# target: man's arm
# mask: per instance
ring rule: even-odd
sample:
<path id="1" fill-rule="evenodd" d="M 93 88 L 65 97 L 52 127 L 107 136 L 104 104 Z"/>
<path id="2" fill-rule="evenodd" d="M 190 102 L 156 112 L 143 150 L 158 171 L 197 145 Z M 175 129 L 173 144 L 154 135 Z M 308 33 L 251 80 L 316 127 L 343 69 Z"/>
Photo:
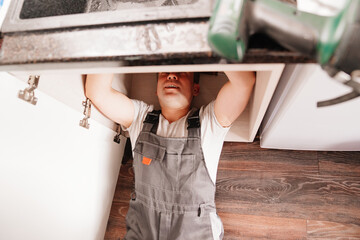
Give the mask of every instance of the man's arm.
<path id="1" fill-rule="evenodd" d="M 215 104 L 214 109 L 216 117 L 219 123 L 224 127 L 230 126 L 240 115 L 244 110 L 247 104 L 252 92 L 255 81 L 255 76 L 254 72 L 225 72 L 229 80 L 221 89 L 218 94 Z"/>
<path id="2" fill-rule="evenodd" d="M 85 94 L 100 111 L 109 118 L 127 128 L 131 125 L 134 115 L 134 106 L 131 100 L 125 95 L 119 92 L 112 88 L 113 74 L 91 74 L 87 75 L 85 87 Z"/>

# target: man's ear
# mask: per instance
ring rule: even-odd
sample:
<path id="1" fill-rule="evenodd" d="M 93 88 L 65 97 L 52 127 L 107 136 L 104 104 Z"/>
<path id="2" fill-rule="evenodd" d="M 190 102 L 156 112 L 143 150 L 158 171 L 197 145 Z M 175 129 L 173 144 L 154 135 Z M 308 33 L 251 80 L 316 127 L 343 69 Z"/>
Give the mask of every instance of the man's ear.
<path id="1" fill-rule="evenodd" d="M 195 83 L 194 82 L 193 91 L 193 96 L 197 96 L 199 94 L 200 88 L 199 84 Z"/>

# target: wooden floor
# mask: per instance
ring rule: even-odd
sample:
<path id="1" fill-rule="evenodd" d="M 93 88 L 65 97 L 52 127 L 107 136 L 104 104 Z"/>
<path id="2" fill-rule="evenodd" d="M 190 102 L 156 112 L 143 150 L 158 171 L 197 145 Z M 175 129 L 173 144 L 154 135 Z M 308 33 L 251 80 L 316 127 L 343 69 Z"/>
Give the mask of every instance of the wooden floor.
<path id="1" fill-rule="evenodd" d="M 223 149 L 218 170 L 217 183 L 216 202 L 218 213 L 223 222 L 225 231 L 224 239 L 353 239 L 360 239 L 360 152 L 327 152 L 305 151 L 293 151 L 260 149 L 258 140 L 252 143 L 225 143 Z M 133 184 L 132 162 L 128 161 L 121 169 L 106 232 L 105 239 L 111 240 L 122 239 L 125 233 L 125 217 Z"/>

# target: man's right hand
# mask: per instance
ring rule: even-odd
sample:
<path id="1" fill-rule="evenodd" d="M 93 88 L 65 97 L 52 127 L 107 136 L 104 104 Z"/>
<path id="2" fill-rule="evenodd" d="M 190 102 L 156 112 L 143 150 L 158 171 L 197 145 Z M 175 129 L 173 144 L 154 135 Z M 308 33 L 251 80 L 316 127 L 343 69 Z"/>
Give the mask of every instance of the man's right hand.
<path id="1" fill-rule="evenodd" d="M 131 100 L 127 96 L 120 92 L 119 92 L 112 88 L 112 82 L 114 74 L 90 74 L 86 76 L 85 92 L 86 96 L 90 99 L 93 104 L 106 116 L 113 121 L 122 125 L 127 128 L 131 125 L 134 115 L 134 106 Z"/>

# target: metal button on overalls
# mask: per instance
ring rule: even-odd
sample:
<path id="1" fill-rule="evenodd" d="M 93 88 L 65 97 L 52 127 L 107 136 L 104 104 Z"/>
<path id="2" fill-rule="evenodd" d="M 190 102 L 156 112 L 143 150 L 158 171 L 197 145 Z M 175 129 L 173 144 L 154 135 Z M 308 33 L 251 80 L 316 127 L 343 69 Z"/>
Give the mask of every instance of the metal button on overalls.
<path id="1" fill-rule="evenodd" d="M 199 111 L 194 112 L 187 120 L 188 124 L 188 138 L 167 138 L 156 135 L 160 112 L 154 111 L 147 115 L 143 128 L 136 142 L 134 154 L 135 191 L 130 202 L 130 207 L 126 217 L 127 229 L 125 239 L 150 240 L 160 240 L 213 239 L 209 212 L 216 212 L 215 203 L 215 187 L 209 175 L 205 165 L 201 144 Z"/>

